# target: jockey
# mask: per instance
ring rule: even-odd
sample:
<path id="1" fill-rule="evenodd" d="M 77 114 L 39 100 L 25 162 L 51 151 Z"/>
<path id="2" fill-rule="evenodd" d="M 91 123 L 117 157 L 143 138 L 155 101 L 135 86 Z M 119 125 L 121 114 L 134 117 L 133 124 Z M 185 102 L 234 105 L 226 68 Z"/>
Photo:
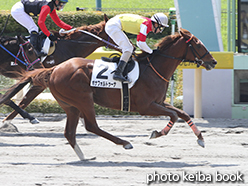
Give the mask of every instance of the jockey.
<path id="1" fill-rule="evenodd" d="M 45 24 L 45 21 L 48 14 L 50 14 L 50 16 L 55 23 L 60 27 L 64 29 L 69 30 L 73 28 L 73 27 L 63 22 L 58 16 L 56 12 L 56 10 L 62 10 L 67 2 L 69 1 L 67 0 L 20 0 L 22 1 L 16 3 L 12 8 L 11 10 L 11 14 L 16 21 L 27 29 L 30 34 L 30 41 L 36 50 L 39 56 L 45 55 L 44 53 L 39 50 L 41 50 L 39 46 L 38 45 L 38 33 L 39 29 L 31 17 L 32 16 L 39 16 L 38 19 L 38 24 L 42 32 L 52 41 L 56 41 L 57 37 L 50 33 Z"/>
<path id="2" fill-rule="evenodd" d="M 122 55 L 118 64 L 117 68 L 114 72 L 113 79 L 120 81 L 126 81 L 130 82 L 129 78 L 123 77 L 123 71 L 128 61 L 131 56 L 134 49 L 128 38 L 123 31 L 133 34 L 137 35 L 137 40 L 136 45 L 142 50 L 152 55 L 153 50 L 149 48 L 146 42 L 147 33 L 152 32 L 156 34 L 163 31 L 164 27 L 168 27 L 168 19 L 166 15 L 162 13 L 156 13 L 151 18 L 148 18 L 133 14 L 123 14 L 117 15 L 109 20 L 108 21 L 105 26 L 105 31 L 112 39 L 122 50 Z"/>

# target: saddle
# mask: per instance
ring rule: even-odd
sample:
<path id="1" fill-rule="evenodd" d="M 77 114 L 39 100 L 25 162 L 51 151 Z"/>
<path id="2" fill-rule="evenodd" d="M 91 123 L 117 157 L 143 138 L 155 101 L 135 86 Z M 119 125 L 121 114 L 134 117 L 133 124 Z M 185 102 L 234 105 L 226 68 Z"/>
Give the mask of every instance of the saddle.
<path id="1" fill-rule="evenodd" d="M 128 61 L 126 66 L 123 72 L 123 76 L 125 76 L 130 72 L 132 71 L 135 65 L 135 63 L 133 59 L 132 58 L 131 56 L 129 60 L 130 61 Z M 120 60 L 120 57 L 114 56 L 116 57 L 111 58 L 105 57 L 101 57 L 102 61 L 117 63 L 117 66 Z"/>

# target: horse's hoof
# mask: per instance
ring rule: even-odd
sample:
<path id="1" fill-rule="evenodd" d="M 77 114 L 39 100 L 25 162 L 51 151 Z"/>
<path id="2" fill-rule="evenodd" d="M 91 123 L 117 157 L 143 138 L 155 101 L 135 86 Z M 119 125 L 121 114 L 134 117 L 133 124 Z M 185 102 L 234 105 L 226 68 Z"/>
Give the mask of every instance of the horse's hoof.
<path id="1" fill-rule="evenodd" d="M 82 162 L 83 161 L 84 162 L 96 160 L 96 157 L 92 157 L 94 158 L 90 158 L 79 160 Z"/>
<path id="2" fill-rule="evenodd" d="M 204 148 L 205 146 L 205 144 L 203 140 L 198 139 L 197 141 L 198 145 L 199 145 Z"/>
<path id="3" fill-rule="evenodd" d="M 159 133 L 155 130 L 156 131 L 153 131 L 150 137 L 150 139 L 153 139 L 159 137 Z"/>
<path id="4" fill-rule="evenodd" d="M 40 123 L 38 119 L 36 118 L 32 119 L 34 120 L 30 120 L 31 125 L 32 124 L 36 124 Z"/>
<path id="5" fill-rule="evenodd" d="M 126 149 L 133 149 L 133 146 L 129 143 L 123 146 L 125 150 Z"/>

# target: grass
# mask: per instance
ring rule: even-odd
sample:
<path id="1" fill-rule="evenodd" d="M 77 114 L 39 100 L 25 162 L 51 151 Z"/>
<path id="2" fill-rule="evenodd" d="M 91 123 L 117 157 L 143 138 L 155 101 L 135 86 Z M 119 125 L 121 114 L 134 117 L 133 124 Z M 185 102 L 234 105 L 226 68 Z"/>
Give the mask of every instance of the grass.
<path id="1" fill-rule="evenodd" d="M 102 0 L 101 2 L 102 8 L 148 8 L 163 9 L 167 9 L 171 7 L 174 7 L 174 0 L 170 0 L 166 1 L 162 0 L 149 0 L 151 1 L 143 0 L 138 1 L 128 0 L 117 0 L 119 1 L 113 0 Z M 69 0 L 63 11 L 75 11 L 76 9 L 76 7 L 87 8 L 95 8 L 96 6 L 96 0 L 86 0 L 82 1 L 76 0 Z M 20 0 L 7 0 L 9 1 L 3 0 L 5 1 L 2 0 L 0 4 L 0 10 L 10 10 L 13 5 Z"/>
<path id="2" fill-rule="evenodd" d="M 120 1 L 112 0 L 102 0 L 101 2 L 102 8 L 150 8 L 163 9 L 167 9 L 173 7 L 174 7 L 174 0 L 169 0 L 163 1 L 165 0 L 149 0 L 151 1 L 143 0 L 136 1 L 130 0 L 118 0 Z M 69 0 L 63 11 L 75 11 L 76 7 L 87 8 L 95 8 L 96 6 L 96 0 L 85 0 L 80 2 L 79 0 Z M 7 0 L 2 0 L 0 4 L 0 10 L 11 10 L 11 7 L 17 2 L 21 0 L 11 0 L 5 1 Z M 227 8 L 227 0 L 221 0 L 221 4 L 223 10 Z M 193 9 L 193 4 L 192 7 Z"/>

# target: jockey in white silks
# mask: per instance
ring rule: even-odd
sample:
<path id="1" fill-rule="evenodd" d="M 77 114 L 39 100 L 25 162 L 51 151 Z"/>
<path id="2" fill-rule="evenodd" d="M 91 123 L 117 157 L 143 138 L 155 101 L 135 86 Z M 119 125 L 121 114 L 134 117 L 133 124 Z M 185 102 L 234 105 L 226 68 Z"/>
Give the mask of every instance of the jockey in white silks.
<path id="1" fill-rule="evenodd" d="M 162 13 L 155 13 L 151 18 L 147 18 L 139 15 L 131 14 L 123 14 L 117 15 L 109 20 L 108 21 L 105 26 L 105 31 L 114 42 L 120 47 L 122 51 L 122 55 L 113 76 L 113 79 L 124 82 L 130 82 L 129 78 L 123 77 L 123 71 L 128 61 L 132 54 L 134 48 L 133 47 L 125 33 L 123 31 L 133 34 L 137 35 L 137 46 L 142 50 L 152 55 L 153 51 L 147 44 L 146 41 L 147 34 L 150 32 L 158 33 L 163 31 L 164 27 L 168 27 L 168 19 L 166 15 Z"/>

